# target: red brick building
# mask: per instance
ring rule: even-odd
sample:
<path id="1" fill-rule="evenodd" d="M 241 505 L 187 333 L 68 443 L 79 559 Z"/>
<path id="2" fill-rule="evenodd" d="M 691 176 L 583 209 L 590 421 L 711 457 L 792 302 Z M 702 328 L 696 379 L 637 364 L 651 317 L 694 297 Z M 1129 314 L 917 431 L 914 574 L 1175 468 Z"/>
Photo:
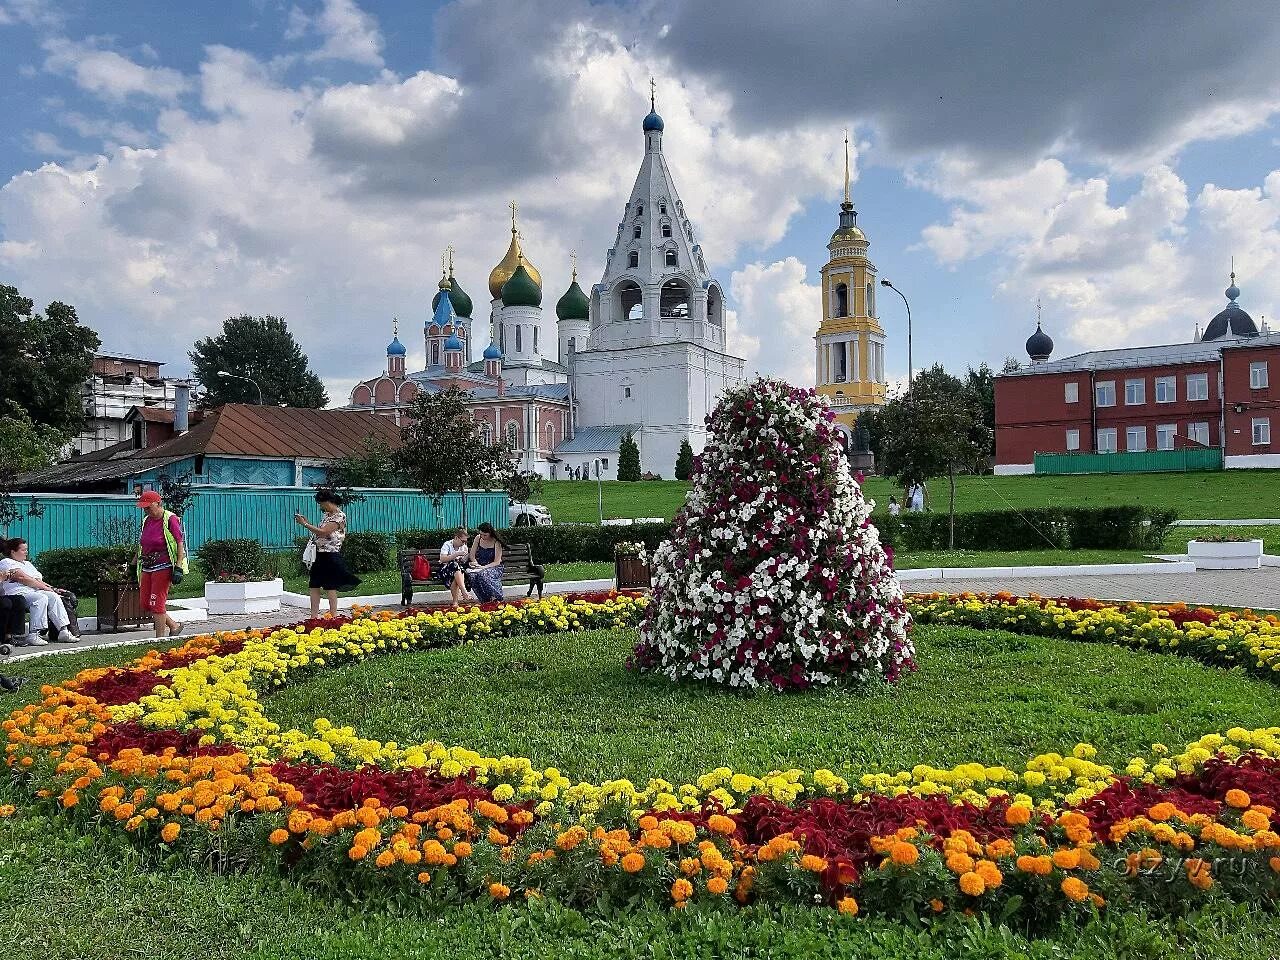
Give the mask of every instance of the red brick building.
<path id="1" fill-rule="evenodd" d="M 999 376 L 996 381 L 996 474 L 1034 473 L 1036 453 L 1135 453 L 1200 447 L 1221 450 L 1225 468 L 1280 467 L 1280 429 L 1280 334 L 1260 332 L 1250 316 L 1236 304 L 1239 293 L 1232 274 L 1228 306 L 1211 321 L 1200 339 L 1190 343 L 1093 351 L 1050 362 L 1052 341 L 1038 329 L 1026 345 L 1033 362 L 1026 368 Z"/>

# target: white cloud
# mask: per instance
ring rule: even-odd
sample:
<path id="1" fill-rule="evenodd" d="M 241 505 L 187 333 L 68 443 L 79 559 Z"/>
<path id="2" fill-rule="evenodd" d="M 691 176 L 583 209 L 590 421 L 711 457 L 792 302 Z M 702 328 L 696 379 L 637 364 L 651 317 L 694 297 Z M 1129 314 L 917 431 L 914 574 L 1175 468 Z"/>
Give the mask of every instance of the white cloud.
<path id="1" fill-rule="evenodd" d="M 731 293 L 737 302 L 737 331 L 731 326 L 728 332 L 751 351 L 743 354 L 751 365 L 760 372 L 779 377 L 795 385 L 812 385 L 814 376 L 814 335 L 821 319 L 821 301 L 820 286 L 806 283 L 807 267 L 794 256 L 770 263 L 754 262 L 733 273 L 730 280 Z"/>
<path id="2" fill-rule="evenodd" d="M 0 26 L 19 24 L 36 27 L 57 27 L 62 21 L 63 15 L 50 0 L 0 0 Z"/>
<path id="3" fill-rule="evenodd" d="M 180 72 L 169 68 L 143 66 L 112 50 L 104 49 L 92 40 L 81 42 L 56 37 L 44 40 L 43 47 L 47 55 L 44 64 L 45 70 L 71 77 L 79 88 L 109 101 L 121 102 L 135 95 L 164 101 L 175 101 L 188 87 L 188 81 Z"/>
<path id="4" fill-rule="evenodd" d="M 307 55 L 308 60 L 336 60 L 377 67 L 383 67 L 382 51 L 384 40 L 376 19 L 364 10 L 353 0 L 324 0 L 321 9 L 311 16 L 296 6 L 290 9 L 285 39 L 297 40 L 314 33 L 323 39 L 323 46 Z"/>

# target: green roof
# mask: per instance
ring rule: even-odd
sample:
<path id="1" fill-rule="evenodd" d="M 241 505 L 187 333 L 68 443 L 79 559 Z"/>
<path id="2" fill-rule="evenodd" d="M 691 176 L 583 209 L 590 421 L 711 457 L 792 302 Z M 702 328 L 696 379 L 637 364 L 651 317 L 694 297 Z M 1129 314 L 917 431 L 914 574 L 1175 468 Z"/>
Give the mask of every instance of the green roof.
<path id="1" fill-rule="evenodd" d="M 569 288 L 556 304 L 556 314 L 560 320 L 580 319 L 585 320 L 589 318 L 589 300 L 575 279 Z"/>
<path id="2" fill-rule="evenodd" d="M 504 306 L 528 306 L 537 307 L 541 305 L 542 293 L 521 261 L 512 275 L 501 288 L 501 298 Z"/>
<path id="3" fill-rule="evenodd" d="M 455 315 L 462 318 L 468 319 L 472 318 L 473 304 L 471 298 L 465 293 L 455 278 L 449 278 L 449 289 L 450 299 Z M 438 291 L 432 301 L 432 309 L 435 310 L 442 292 Z"/>

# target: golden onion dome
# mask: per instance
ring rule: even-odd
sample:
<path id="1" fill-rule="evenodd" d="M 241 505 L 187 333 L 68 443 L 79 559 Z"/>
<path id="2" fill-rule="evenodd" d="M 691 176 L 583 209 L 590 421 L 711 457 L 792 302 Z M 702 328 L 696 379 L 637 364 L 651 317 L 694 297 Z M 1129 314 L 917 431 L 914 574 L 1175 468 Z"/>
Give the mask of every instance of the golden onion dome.
<path id="1" fill-rule="evenodd" d="M 866 237 L 862 230 L 854 224 L 849 226 L 838 228 L 832 235 L 831 242 L 844 241 L 866 241 Z"/>
<path id="2" fill-rule="evenodd" d="M 542 279 L 540 273 L 522 252 L 518 234 L 513 226 L 510 245 L 504 257 L 493 269 L 489 277 L 488 286 L 493 299 L 501 299 L 501 290 L 522 263 L 529 276 L 537 286 L 538 290 L 542 291 Z"/>

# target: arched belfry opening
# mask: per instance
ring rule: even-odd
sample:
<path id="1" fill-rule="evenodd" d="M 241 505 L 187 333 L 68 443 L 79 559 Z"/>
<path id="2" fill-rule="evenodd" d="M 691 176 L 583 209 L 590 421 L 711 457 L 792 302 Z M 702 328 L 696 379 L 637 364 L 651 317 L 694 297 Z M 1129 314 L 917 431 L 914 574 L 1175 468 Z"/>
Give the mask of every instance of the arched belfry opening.
<path id="1" fill-rule="evenodd" d="M 662 284 L 660 295 L 660 317 L 667 319 L 688 319 L 690 315 L 691 292 L 687 282 L 680 278 L 670 278 Z"/>
<path id="2" fill-rule="evenodd" d="M 618 309 L 617 315 L 621 318 L 627 320 L 643 319 L 644 315 L 643 300 L 643 294 L 641 288 L 634 280 L 626 279 L 619 284 L 616 290 Z"/>
<path id="3" fill-rule="evenodd" d="M 834 317 L 847 317 L 849 314 L 849 296 L 847 284 L 842 283 L 838 283 L 835 288 L 835 302 Z"/>
<path id="4" fill-rule="evenodd" d="M 718 285 L 713 283 L 707 289 L 706 312 L 707 322 L 717 326 L 723 326 L 723 297 Z"/>

